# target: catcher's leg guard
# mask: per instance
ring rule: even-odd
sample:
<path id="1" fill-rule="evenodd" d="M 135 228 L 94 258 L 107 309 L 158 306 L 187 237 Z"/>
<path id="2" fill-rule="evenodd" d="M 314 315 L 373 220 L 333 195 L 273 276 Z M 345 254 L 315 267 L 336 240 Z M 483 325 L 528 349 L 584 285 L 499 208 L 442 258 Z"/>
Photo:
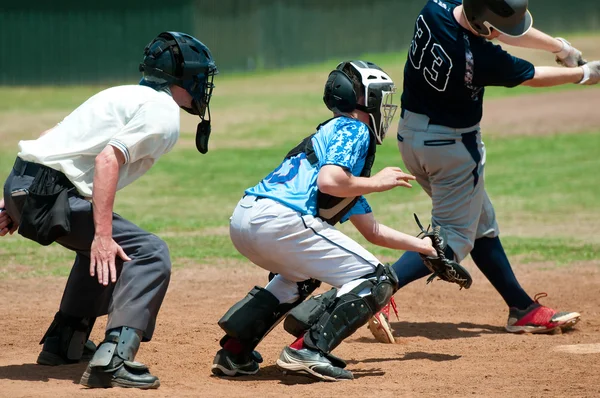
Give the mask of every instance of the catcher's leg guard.
<path id="1" fill-rule="evenodd" d="M 98 348 L 81 379 L 80 383 L 90 388 L 131 387 L 145 389 L 158 388 L 160 384 L 158 378 L 152 375 L 146 365 L 133 361 L 139 348 L 142 336 L 142 331 L 127 327 L 120 327 L 107 331 L 105 338 Z"/>
<path id="2" fill-rule="evenodd" d="M 88 340 L 96 318 L 86 318 L 69 316 L 59 312 L 56 313 L 53 321 L 40 342 L 44 346 L 37 359 L 37 363 L 41 365 L 54 366 L 59 365 L 76 363 L 82 360 L 90 360 L 96 349 L 94 343 Z"/>
<path id="3" fill-rule="evenodd" d="M 219 320 L 218 324 L 227 334 L 231 338 L 237 339 L 243 346 L 246 352 L 251 352 L 260 342 L 279 322 L 288 312 L 302 302 L 309 295 L 320 286 L 320 281 L 310 280 L 298 283 L 298 288 L 300 296 L 295 302 L 280 304 L 277 298 L 271 293 L 265 289 L 257 286 L 250 291 L 246 297 L 231 307 L 223 317 Z M 226 341 L 222 340 L 222 347 Z"/>
<path id="4" fill-rule="evenodd" d="M 387 303 L 396 291 L 397 277 L 390 267 L 380 265 L 374 276 L 368 278 L 348 292 L 337 297 L 325 310 L 318 320 L 304 335 L 304 343 L 307 347 L 319 350 L 327 355 L 346 338 L 352 334 L 360 327 L 367 323 L 367 321 Z"/>
<path id="5" fill-rule="evenodd" d="M 316 295 L 300 304 L 289 312 L 284 322 L 284 329 L 289 333 L 296 337 L 300 337 L 316 323 L 325 312 L 332 302 L 336 299 L 337 289 L 334 288 L 322 294 Z"/>
<path id="6" fill-rule="evenodd" d="M 259 365 L 263 360 L 259 353 L 254 350 L 260 342 L 279 322 L 289 311 L 300 303 L 309 295 L 320 286 L 320 282 L 312 279 L 298 283 L 299 298 L 295 302 L 280 304 L 278 299 L 271 293 L 265 289 L 257 286 L 250 291 L 247 296 L 230 308 L 227 312 L 219 321 L 219 325 L 227 334 L 221 339 L 220 344 L 223 349 L 218 351 L 213 361 L 212 372 L 218 376 L 232 376 L 254 374 L 258 372 Z M 269 280 L 276 275 L 271 274 Z"/>

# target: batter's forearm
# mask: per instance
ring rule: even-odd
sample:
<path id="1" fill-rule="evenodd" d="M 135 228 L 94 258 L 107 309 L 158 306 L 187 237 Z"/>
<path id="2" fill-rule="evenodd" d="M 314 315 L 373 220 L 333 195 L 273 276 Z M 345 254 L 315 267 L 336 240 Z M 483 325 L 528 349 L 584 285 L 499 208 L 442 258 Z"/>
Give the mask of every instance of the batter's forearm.
<path id="1" fill-rule="evenodd" d="M 502 35 L 497 38 L 502 42 L 514 46 L 542 50 L 554 53 L 561 51 L 563 44 L 561 41 L 546 34 L 532 27 L 525 35 L 518 37 L 514 37 Z"/>
<path id="2" fill-rule="evenodd" d="M 114 202 L 117 187 L 119 172 L 119 161 L 110 150 L 105 150 L 96 157 L 95 166 L 92 200 L 93 206 L 93 214 L 95 229 L 95 234 L 101 236 L 112 236 L 112 222 Z"/>
<path id="3" fill-rule="evenodd" d="M 572 83 L 578 83 L 583 79 L 584 75 L 583 68 L 581 67 L 572 68 L 550 67 L 536 67 L 534 78 L 521 84 L 523 85 L 533 87 L 549 87 Z"/>

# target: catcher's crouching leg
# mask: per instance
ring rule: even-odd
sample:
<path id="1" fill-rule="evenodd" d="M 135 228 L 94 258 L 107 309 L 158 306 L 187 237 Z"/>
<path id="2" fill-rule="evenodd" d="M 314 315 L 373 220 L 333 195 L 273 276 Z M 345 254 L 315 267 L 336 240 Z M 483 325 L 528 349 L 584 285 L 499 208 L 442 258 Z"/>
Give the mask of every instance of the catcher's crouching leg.
<path id="1" fill-rule="evenodd" d="M 386 266 L 380 265 L 374 275 L 367 276 L 356 286 L 349 291 L 336 297 L 338 291 L 333 289 L 326 293 L 306 302 L 292 310 L 286 319 L 284 326 L 287 331 L 297 336 L 301 336 L 304 328 L 303 343 L 308 350 L 294 350 L 287 346 L 282 353 L 277 363 L 284 370 L 306 374 L 329 381 L 352 378 L 352 373 L 342 369 L 346 366 L 344 361 L 332 355 L 331 351 L 337 347 L 343 340 L 353 334 L 357 329 L 366 324 L 370 317 L 382 309 L 396 291 L 397 278 L 393 270 Z"/>
<path id="2" fill-rule="evenodd" d="M 218 324 L 227 334 L 219 341 L 222 348 L 215 356 L 212 367 L 212 373 L 218 376 L 233 376 L 254 374 L 258 372 L 262 357 L 255 349 L 260 342 L 281 320 L 292 309 L 302 302 L 315 290 L 319 287 L 321 283 L 313 279 L 297 283 L 300 296 L 295 302 L 280 304 L 278 299 L 266 289 L 256 286 L 240 301 L 232 306 L 223 317 L 219 320 Z"/>
<path id="3" fill-rule="evenodd" d="M 37 363 L 41 365 L 52 366 L 77 363 L 82 360 L 85 361 L 91 359 L 96 349 L 95 344 L 88 339 L 95 322 L 95 318 L 74 317 L 66 315 L 59 311 L 56 313 L 53 321 L 40 342 L 44 346 L 37 359 Z"/>

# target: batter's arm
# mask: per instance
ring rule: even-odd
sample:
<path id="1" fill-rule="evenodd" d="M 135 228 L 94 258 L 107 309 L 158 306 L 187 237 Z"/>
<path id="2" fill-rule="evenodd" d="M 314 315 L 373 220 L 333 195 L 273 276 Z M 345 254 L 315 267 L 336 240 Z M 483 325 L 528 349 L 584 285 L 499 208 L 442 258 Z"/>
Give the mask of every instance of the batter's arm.
<path id="1" fill-rule="evenodd" d="M 563 47 L 563 42 L 556 38 L 554 38 L 543 32 L 532 27 L 525 35 L 517 37 L 509 36 L 501 34 L 498 38 L 498 40 L 506 44 L 519 47 L 535 49 L 547 51 L 553 53 L 557 53 L 561 51 Z"/>
<path id="2" fill-rule="evenodd" d="M 527 48 L 542 50 L 550 52 L 556 55 L 556 62 L 563 66 L 570 67 L 576 67 L 587 63 L 583 58 L 581 51 L 572 46 L 569 42 L 562 38 L 554 38 L 539 30 L 532 28 L 525 35 L 518 37 L 514 37 L 501 35 L 497 38 L 502 42 L 510 45 Z"/>
<path id="3" fill-rule="evenodd" d="M 584 72 L 583 67 L 571 68 L 551 67 L 545 66 L 543 67 L 535 67 L 535 74 L 533 78 L 522 83 L 522 85 L 532 87 L 549 87 L 572 83 L 579 83 L 584 77 Z"/>
<path id="4" fill-rule="evenodd" d="M 379 223 L 375 218 L 372 212 L 367 214 L 362 214 L 352 215 L 349 219 L 361 234 L 371 243 L 380 246 L 398 250 L 413 251 L 426 255 L 436 257 L 437 253 L 431 244 L 430 238 L 421 239 L 401 232 Z"/>
<path id="5" fill-rule="evenodd" d="M 317 185 L 320 191 L 333 196 L 342 197 L 354 197 L 376 192 L 386 191 L 398 186 L 412 187 L 408 181 L 416 179 L 412 175 L 404 173 L 399 167 L 387 167 L 372 177 L 357 177 L 353 175 L 347 170 L 340 166 L 334 165 L 324 165 L 319 172 L 317 180 Z"/>

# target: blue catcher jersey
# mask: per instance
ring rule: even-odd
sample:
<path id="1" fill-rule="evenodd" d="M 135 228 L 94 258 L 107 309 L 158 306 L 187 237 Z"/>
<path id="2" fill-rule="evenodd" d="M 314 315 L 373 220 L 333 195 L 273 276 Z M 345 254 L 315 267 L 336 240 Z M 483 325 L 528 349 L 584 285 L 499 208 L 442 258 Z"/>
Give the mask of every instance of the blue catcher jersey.
<path id="1" fill-rule="evenodd" d="M 321 126 L 311 140 L 319 163 L 312 166 L 303 153 L 284 160 L 278 167 L 255 186 L 246 190 L 245 194 L 267 197 L 280 202 L 293 209 L 303 214 L 317 216 L 317 179 L 320 168 L 325 165 L 336 165 L 342 167 L 350 172 L 355 176 L 360 176 L 368 151 L 371 137 L 368 127 L 358 120 L 346 117 L 338 117 Z M 360 197 L 350 211 L 342 218 L 342 222 L 347 221 L 349 217 L 355 214 L 366 214 L 372 211 L 364 197 Z"/>
<path id="2" fill-rule="evenodd" d="M 482 104 L 485 86 L 500 86 L 513 87 L 533 78 L 535 71 L 534 66 L 527 61 L 512 56 L 500 47 L 485 39 L 477 36 L 460 26 L 453 16 L 453 9 L 462 2 L 458 0 L 429 0 L 417 18 L 414 37 L 410 47 L 404 73 L 404 85 L 401 100 L 403 109 L 428 116 L 433 124 L 442 125 L 453 128 L 465 128 L 478 124 L 482 116 Z"/>

